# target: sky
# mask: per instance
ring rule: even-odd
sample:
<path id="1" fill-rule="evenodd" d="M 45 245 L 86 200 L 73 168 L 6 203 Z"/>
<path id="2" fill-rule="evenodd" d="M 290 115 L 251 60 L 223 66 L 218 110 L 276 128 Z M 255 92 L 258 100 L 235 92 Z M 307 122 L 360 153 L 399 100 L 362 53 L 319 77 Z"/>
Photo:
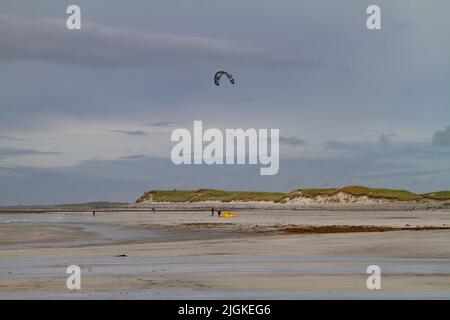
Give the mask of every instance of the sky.
<path id="1" fill-rule="evenodd" d="M 304 187 L 337 187 L 351 184 L 406 189 L 422 193 L 450 188 L 450 28 L 450 2 L 446 0 L 417 1 L 411 0 L 385 1 L 328 0 L 294 1 L 183 0 L 122 1 L 0 0 L 0 205 L 69 203 L 93 201 L 134 201 L 146 190 L 213 188 L 237 190 L 286 191 Z M 280 128 L 280 170 L 276 176 L 259 176 L 259 166 L 243 165 L 174 165 L 170 159 L 171 148 L 170 134 L 177 127 L 193 131 L 193 120 L 202 120 L 204 128 Z M 72 4 L 80 5 L 82 30 L 67 30 L 66 25 L 66 7 Z M 368 30 L 366 8 L 373 3 L 381 7 L 381 30 Z M 237 85 L 224 84 L 217 88 L 211 79 L 218 69 L 233 73 Z"/>

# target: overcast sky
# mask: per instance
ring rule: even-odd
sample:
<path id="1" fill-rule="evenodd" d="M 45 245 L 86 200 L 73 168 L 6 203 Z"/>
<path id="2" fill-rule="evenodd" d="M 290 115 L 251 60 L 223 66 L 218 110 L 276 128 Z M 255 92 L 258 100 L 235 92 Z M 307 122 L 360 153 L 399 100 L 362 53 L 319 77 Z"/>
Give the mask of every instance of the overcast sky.
<path id="1" fill-rule="evenodd" d="M 209 187 L 242 190 L 272 190 L 287 191 L 302 187 L 326 187 L 360 184 L 377 187 L 407 188 L 418 193 L 450 188 L 450 57 L 450 4 L 449 0 L 405 1 L 244 1 L 240 0 L 128 1 L 57 1 L 1 0 L 0 5 L 0 205 L 65 203 L 103 200 L 116 201 L 133 201 L 146 190 L 158 188 L 191 188 Z M 174 166 L 170 159 L 170 134 L 174 128 L 183 127 L 192 130 L 193 120 L 202 120 L 205 128 L 279 128 L 281 136 L 281 162 L 279 175 L 260 177 L 258 166 Z M 66 6 L 77 3 L 81 8 L 83 30 L 66 30 Z M 369 31 L 366 27 L 366 9 L 371 3 L 380 5 L 382 12 L 382 30 Z M 212 79 L 215 71 L 224 69 L 234 74 L 237 85 L 214 86 Z"/>

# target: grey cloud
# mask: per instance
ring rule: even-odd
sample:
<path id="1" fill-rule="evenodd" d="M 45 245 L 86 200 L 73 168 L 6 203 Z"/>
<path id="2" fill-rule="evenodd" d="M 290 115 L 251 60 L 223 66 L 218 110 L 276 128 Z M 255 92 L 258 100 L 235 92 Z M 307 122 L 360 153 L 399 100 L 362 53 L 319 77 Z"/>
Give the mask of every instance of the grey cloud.
<path id="1" fill-rule="evenodd" d="M 433 144 L 438 146 L 449 147 L 450 145 L 450 126 L 447 126 L 444 130 L 438 131 L 434 134 L 432 140 Z"/>
<path id="2" fill-rule="evenodd" d="M 14 141 L 26 141 L 26 139 L 19 138 L 8 136 L 4 136 L 0 135 L 0 139 Z"/>
<path id="3" fill-rule="evenodd" d="M 141 154 L 138 155 L 124 156 L 119 159 L 125 160 L 129 160 L 140 159 L 147 157 L 147 155 Z"/>
<path id="4" fill-rule="evenodd" d="M 325 142 L 325 149 L 329 150 L 348 151 L 365 154 L 377 154 L 375 153 L 383 154 L 392 152 L 397 153 L 399 152 L 404 153 L 414 152 L 414 150 L 418 151 L 422 151 L 426 148 L 430 147 L 430 143 L 408 142 L 398 143 L 395 145 L 391 145 L 390 135 L 383 134 L 379 139 L 379 143 L 373 142 L 355 141 L 349 142 L 341 141 L 329 140 Z M 381 145 L 386 146 L 382 147 Z"/>
<path id="5" fill-rule="evenodd" d="M 439 160 L 444 160 L 450 156 L 450 149 L 438 148 L 434 148 L 431 143 L 421 142 L 400 142 L 393 144 L 383 144 L 372 142 L 350 142 L 330 141 L 332 140 L 325 142 L 325 150 L 334 151 L 342 151 L 342 155 L 347 157 L 349 156 L 361 159 L 363 162 L 370 158 L 381 160 L 402 159 L 406 161 L 413 159 L 417 161 L 426 160 L 434 161 Z M 333 157 L 337 157 L 336 153 Z"/>
<path id="6" fill-rule="evenodd" d="M 113 132 L 127 135 L 132 136 L 145 136 L 148 134 L 144 131 L 140 130 L 131 131 L 123 130 L 110 130 L 108 131 Z"/>
<path id="7" fill-rule="evenodd" d="M 66 30 L 65 20 L 48 19 L 32 20 L 10 15 L 0 15 L 0 38 L 2 42 L 0 49 L 0 58 L 12 60 L 29 60 L 48 61 L 91 66 L 108 66 L 112 67 L 129 66 L 144 66 L 165 63 L 173 64 L 199 62 L 231 60 L 236 61 L 252 61 L 265 58 L 265 54 L 262 50 L 245 45 L 213 38 L 165 33 L 153 33 L 108 27 L 100 24 L 84 22 L 81 30 Z"/>
<path id="8" fill-rule="evenodd" d="M 0 147 L 0 157 L 10 157 L 28 155 L 58 155 L 62 154 L 60 152 L 42 151 L 30 149 L 25 149 L 6 147 Z"/>
<path id="9" fill-rule="evenodd" d="M 385 172 L 360 174 L 359 178 L 365 179 L 384 178 L 382 179 L 401 178 L 405 178 L 422 176 L 431 175 L 436 175 L 440 174 L 443 170 L 422 170 L 418 169 L 416 170 L 407 170 L 403 171 L 401 170 L 389 172 Z"/>
<path id="10" fill-rule="evenodd" d="M 109 27 L 98 23 L 84 22 L 81 30 L 66 30 L 65 21 L 53 18 L 34 20 L 12 15 L 0 14 L 0 38 L 3 44 L 0 48 L 0 59 L 17 60 L 29 60 L 60 63 L 93 67 L 134 67 L 167 65 L 176 66 L 197 64 L 201 65 L 210 64 L 214 65 L 227 63 L 248 65 L 314 69 L 320 68 L 342 72 L 352 71 L 351 67 L 332 64 L 328 62 L 301 57 L 295 54 L 273 53 L 266 48 L 262 48 L 244 43 L 210 37 L 181 34 L 148 32 L 141 30 Z"/>
<path id="11" fill-rule="evenodd" d="M 292 136 L 280 136 L 279 140 L 280 142 L 280 144 L 282 144 L 295 147 L 302 146 L 306 144 L 306 141 L 300 138 Z"/>
<path id="12" fill-rule="evenodd" d="M 356 143 L 349 143 L 332 140 L 329 140 L 325 142 L 325 147 L 326 149 L 345 150 L 353 150 L 357 149 L 357 145 L 354 144 Z"/>
<path id="13" fill-rule="evenodd" d="M 153 127 L 171 127 L 181 125 L 183 124 L 183 122 L 173 121 L 160 121 L 156 122 L 146 123 L 145 125 Z"/>

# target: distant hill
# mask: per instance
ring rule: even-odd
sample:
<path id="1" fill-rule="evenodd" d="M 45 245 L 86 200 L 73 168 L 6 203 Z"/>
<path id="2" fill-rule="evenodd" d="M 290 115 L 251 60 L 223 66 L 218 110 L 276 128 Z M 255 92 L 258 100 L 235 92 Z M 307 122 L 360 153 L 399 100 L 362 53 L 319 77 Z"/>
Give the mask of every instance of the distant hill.
<path id="1" fill-rule="evenodd" d="M 229 191 L 213 189 L 185 190 L 154 190 L 146 192 L 136 200 L 136 203 L 159 203 L 166 202 L 173 203 L 214 201 L 215 202 L 245 202 L 262 201 L 280 203 L 312 204 L 331 203 L 374 203 L 404 201 L 424 202 L 435 201 L 446 201 L 450 200 L 450 191 L 441 191 L 424 194 L 418 194 L 405 190 L 371 188 L 360 186 L 347 186 L 342 188 L 320 188 L 297 189 L 287 193 L 271 192 Z"/>
<path id="2" fill-rule="evenodd" d="M 115 202 L 99 201 L 97 202 L 75 203 L 71 204 L 67 204 L 45 205 L 26 205 L 4 206 L 0 206 L 0 208 L 9 209 L 16 209 L 23 208 L 21 209 L 34 208 L 109 208 L 129 205 L 129 203 L 119 202 Z"/>
<path id="3" fill-rule="evenodd" d="M 52 205 L 55 207 L 87 207 L 92 208 L 99 207 L 103 208 L 112 207 L 122 206 L 129 205 L 129 203 L 119 202 L 118 202 L 99 201 L 97 202 L 75 203 L 73 204 L 64 204 Z"/>

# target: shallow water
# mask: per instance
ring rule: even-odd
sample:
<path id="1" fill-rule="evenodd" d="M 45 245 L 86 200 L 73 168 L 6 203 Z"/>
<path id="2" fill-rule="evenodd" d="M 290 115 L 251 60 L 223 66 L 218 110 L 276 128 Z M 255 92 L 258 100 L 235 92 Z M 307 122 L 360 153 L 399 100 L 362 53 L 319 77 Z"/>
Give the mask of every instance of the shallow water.
<path id="1" fill-rule="evenodd" d="M 110 217 L 103 218 L 93 217 L 91 213 L 53 213 L 49 214 L 30 214 L 10 215 L 0 214 L 0 223 L 6 224 L 12 227 L 16 224 L 26 224 L 37 228 L 48 226 L 75 228 L 95 236 L 84 240 L 82 235 L 79 239 L 67 241 L 66 240 L 58 241 L 44 241 L 40 242 L 11 244 L 0 245 L 0 249 L 46 248 L 71 247 L 78 247 L 92 245 L 127 243 L 135 242 L 136 243 L 150 241 L 161 241 L 170 237 L 173 233 L 166 230 L 158 229 L 144 229 L 132 227 L 125 227 L 112 225 L 108 224 Z"/>
<path id="2" fill-rule="evenodd" d="M 28 225 L 37 228 L 47 226 L 75 228 L 88 233 L 93 236 L 88 239 L 80 234 L 80 239 L 65 241 L 35 241 L 32 243 L 26 243 L 8 244 L 0 245 L 0 249 L 46 248 L 71 247 L 76 247 L 98 245 L 114 245 L 124 243 L 132 243 L 155 242 L 210 239 L 212 234 L 218 238 L 223 238 L 237 235 L 235 233 L 225 230 L 210 230 L 206 229 L 198 230 L 172 230 L 164 228 L 143 228 L 131 226 L 120 226 L 124 219 L 138 219 L 139 223 L 148 223 L 146 213 L 139 213 L 136 218 L 133 214 L 125 213 L 97 213 L 96 217 L 92 217 L 92 213 L 78 213 L 48 213 L 11 215 L 9 214 L 0 214 L 0 222 L 11 227 L 15 225 Z"/>
<path id="3" fill-rule="evenodd" d="M 166 274 L 197 273 L 201 274 L 212 273 L 247 273 L 252 274 L 259 273 L 292 274 L 327 274 L 342 275 L 349 274 L 353 275 L 358 274 L 365 275 L 367 266 L 373 263 L 379 265 L 384 274 L 397 274 L 405 275 L 410 274 L 433 275 L 450 275 L 450 259 L 432 259 L 428 258 L 418 259 L 399 259 L 376 257 L 366 258 L 344 257 L 278 256 L 222 256 L 213 255 L 205 256 L 171 258 L 138 258 L 120 257 L 83 259 L 79 258 L 67 259 L 1 259 L 0 264 L 0 276 L 9 275 L 33 276 L 38 275 L 55 275 L 55 269 L 61 268 L 63 274 L 67 265 L 76 264 L 83 268 L 90 268 L 93 275 L 142 275 L 157 271 Z"/>

